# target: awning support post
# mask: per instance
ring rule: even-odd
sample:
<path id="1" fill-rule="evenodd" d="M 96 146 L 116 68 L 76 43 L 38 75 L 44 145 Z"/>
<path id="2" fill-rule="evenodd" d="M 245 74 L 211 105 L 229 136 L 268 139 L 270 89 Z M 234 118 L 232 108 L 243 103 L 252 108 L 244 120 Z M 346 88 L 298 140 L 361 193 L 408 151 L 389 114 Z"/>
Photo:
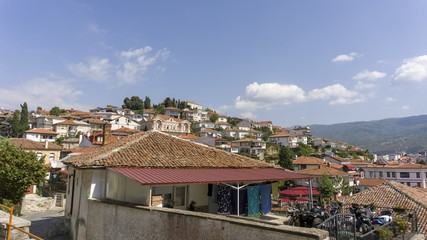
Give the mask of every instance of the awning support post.
<path id="1" fill-rule="evenodd" d="M 237 183 L 237 188 L 236 186 L 225 183 L 222 183 L 222 184 L 230 187 L 236 190 L 237 190 L 237 216 L 239 216 L 240 212 L 240 189 L 242 189 L 249 185 L 250 184 L 245 184 L 241 186 L 239 185 L 241 184 Z"/>
<path id="2" fill-rule="evenodd" d="M 313 199 L 312 184 L 312 179 L 310 179 L 309 182 L 309 209 L 312 209 L 313 207 Z"/>

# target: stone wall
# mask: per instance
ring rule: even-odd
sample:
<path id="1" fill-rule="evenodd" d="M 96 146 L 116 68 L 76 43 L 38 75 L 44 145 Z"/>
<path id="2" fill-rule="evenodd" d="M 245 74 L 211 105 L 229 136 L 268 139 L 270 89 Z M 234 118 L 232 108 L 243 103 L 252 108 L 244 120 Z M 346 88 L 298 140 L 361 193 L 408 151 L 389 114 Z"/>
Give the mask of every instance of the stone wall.
<path id="1" fill-rule="evenodd" d="M 172 239 L 201 239 L 212 240 L 233 239 L 237 240 L 280 239 L 296 239 L 300 240 L 317 239 L 328 239 L 328 233 L 322 230 L 309 228 L 302 228 L 283 225 L 272 225 L 261 222 L 206 213 L 185 211 L 176 209 L 161 208 L 137 206 L 125 206 L 115 203 L 96 200 L 88 200 L 87 219 L 80 219 L 79 224 L 83 224 L 78 229 L 86 229 L 86 234 L 78 233 L 79 237 L 85 236 L 85 239 L 97 240 L 110 239 L 151 239 L 155 240 Z"/>
<path id="2" fill-rule="evenodd" d="M 5 223 L 9 223 L 9 217 L 10 217 L 9 213 L 3 212 L 5 211 L 0 211 L 0 239 L 6 239 L 7 231 L 7 224 L 3 224 Z M 31 224 L 31 222 L 13 215 L 12 220 L 12 224 L 28 232 Z M 17 230 L 12 228 L 11 235 L 11 239 L 16 240 L 26 240 L 31 238 L 28 235 Z"/>

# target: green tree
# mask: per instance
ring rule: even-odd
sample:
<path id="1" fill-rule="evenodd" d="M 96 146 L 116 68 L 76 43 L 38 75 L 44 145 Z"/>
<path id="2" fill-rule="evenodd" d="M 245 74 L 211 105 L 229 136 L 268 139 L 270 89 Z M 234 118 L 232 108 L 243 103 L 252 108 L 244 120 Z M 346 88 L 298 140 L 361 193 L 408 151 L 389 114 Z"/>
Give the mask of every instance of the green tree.
<path id="1" fill-rule="evenodd" d="M 331 178 L 330 175 L 324 174 L 317 179 L 318 187 L 322 197 L 328 199 L 332 198 L 333 194 L 335 191 L 334 182 Z"/>
<path id="2" fill-rule="evenodd" d="M 52 107 L 50 111 L 50 115 L 58 116 L 67 112 L 65 111 L 67 110 L 59 108 L 58 106 L 53 106 L 55 107 Z"/>
<path id="3" fill-rule="evenodd" d="M 29 114 L 28 107 L 26 102 L 25 101 L 22 105 L 21 103 L 21 110 L 19 124 L 19 135 L 20 135 L 26 131 L 30 129 L 29 124 Z"/>
<path id="4" fill-rule="evenodd" d="M 279 165 L 285 169 L 294 170 L 293 161 L 294 154 L 292 150 L 288 147 L 284 146 L 280 146 L 279 155 Z"/>
<path id="5" fill-rule="evenodd" d="M 124 108 L 126 108 L 134 111 L 137 113 L 142 113 L 144 108 L 144 103 L 142 99 L 140 97 L 136 96 L 132 96 L 131 98 L 126 97 L 123 101 L 125 103 L 121 106 Z"/>
<path id="6" fill-rule="evenodd" d="M 35 152 L 27 152 L 22 148 L 18 148 L 11 144 L 6 140 L 0 140 L 0 198 L 11 200 L 15 204 L 22 200 L 29 186 L 34 184 L 38 184 L 43 181 L 46 173 L 46 169 L 44 165 L 44 159 L 38 160 Z"/>
<path id="7" fill-rule="evenodd" d="M 151 109 L 152 105 L 151 107 L 151 101 L 150 97 L 146 96 L 144 102 L 144 109 Z"/>
<path id="8" fill-rule="evenodd" d="M 215 113 L 211 115 L 210 116 L 210 120 L 213 124 L 214 123 L 218 120 L 218 115 L 219 114 Z"/>
<path id="9" fill-rule="evenodd" d="M 11 136 L 13 137 L 17 137 L 19 136 L 20 128 L 19 121 L 20 123 L 20 115 L 21 115 L 19 110 L 15 110 L 13 113 L 12 119 L 11 117 L 9 120 L 9 122 L 11 126 Z"/>
<path id="10" fill-rule="evenodd" d="M 298 143 L 298 147 L 295 148 L 295 151 L 296 155 L 301 156 L 309 156 L 315 152 L 313 148 L 309 145 L 308 144 Z"/>
<path id="11" fill-rule="evenodd" d="M 165 108 L 169 107 L 173 107 L 174 104 L 172 99 L 169 97 L 168 97 L 164 99 L 163 104 Z"/>

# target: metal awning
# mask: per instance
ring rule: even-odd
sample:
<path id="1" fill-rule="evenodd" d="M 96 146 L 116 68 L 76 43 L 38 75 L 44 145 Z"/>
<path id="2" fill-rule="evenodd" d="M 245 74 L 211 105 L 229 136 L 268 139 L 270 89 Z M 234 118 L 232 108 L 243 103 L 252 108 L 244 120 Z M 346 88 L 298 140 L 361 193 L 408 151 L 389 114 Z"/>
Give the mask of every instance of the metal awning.
<path id="1" fill-rule="evenodd" d="M 281 181 L 286 180 L 311 179 L 314 177 L 296 173 L 291 171 L 278 168 L 267 168 L 245 169 L 219 168 L 210 168 L 208 169 L 198 168 L 133 168 L 114 167 L 108 169 L 126 176 L 144 185 L 186 184 L 197 184 L 210 183 L 217 184 L 221 183 L 254 182 Z"/>

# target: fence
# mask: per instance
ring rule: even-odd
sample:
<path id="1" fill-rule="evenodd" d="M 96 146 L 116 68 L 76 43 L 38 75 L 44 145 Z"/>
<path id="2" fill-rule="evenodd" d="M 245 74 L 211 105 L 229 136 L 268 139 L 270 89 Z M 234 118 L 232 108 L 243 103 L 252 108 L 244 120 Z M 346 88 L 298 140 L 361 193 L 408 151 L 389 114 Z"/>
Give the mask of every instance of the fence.
<path id="1" fill-rule="evenodd" d="M 9 211 L 9 221 L 8 223 L 4 223 L 7 227 L 7 231 L 6 240 L 10 240 L 12 231 L 12 229 L 15 229 L 23 233 L 36 240 L 43 240 L 43 239 L 29 232 L 14 225 L 13 224 L 13 214 L 14 208 L 12 207 L 10 207 L 0 204 L 0 208 L 1 208 L 5 209 Z"/>
<path id="2" fill-rule="evenodd" d="M 356 239 L 356 226 L 355 215 L 353 214 L 346 214 L 338 213 L 325 220 L 325 221 L 316 227 L 325 230 L 329 232 L 329 239 L 334 240 L 345 240 Z"/>

